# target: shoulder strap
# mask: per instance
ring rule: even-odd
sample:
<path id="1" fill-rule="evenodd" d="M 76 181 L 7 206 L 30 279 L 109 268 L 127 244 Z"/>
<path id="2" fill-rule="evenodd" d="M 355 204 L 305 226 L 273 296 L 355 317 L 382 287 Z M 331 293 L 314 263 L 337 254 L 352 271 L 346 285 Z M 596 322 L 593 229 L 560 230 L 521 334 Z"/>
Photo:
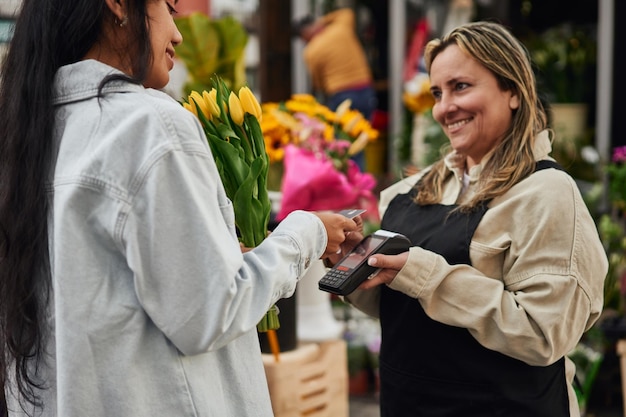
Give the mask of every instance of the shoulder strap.
<path id="1" fill-rule="evenodd" d="M 535 172 L 538 171 L 545 169 L 552 168 L 557 169 L 562 171 L 566 171 L 565 170 L 561 165 L 554 161 L 548 160 L 541 160 L 536 162 Z"/>

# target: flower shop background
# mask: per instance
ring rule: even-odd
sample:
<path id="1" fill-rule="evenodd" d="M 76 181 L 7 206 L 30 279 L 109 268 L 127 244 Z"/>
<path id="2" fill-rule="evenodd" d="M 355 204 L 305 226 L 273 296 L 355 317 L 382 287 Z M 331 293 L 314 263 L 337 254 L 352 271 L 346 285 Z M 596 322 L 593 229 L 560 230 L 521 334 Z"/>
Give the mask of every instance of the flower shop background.
<path id="1" fill-rule="evenodd" d="M 624 83 L 613 83 L 614 75 L 624 73 L 624 63 L 614 58 L 619 50 L 617 39 L 624 39 L 624 25 L 618 24 L 626 14 L 624 2 L 605 0 L 575 0 L 565 4 L 557 0 L 344 0 L 181 0 L 177 6 L 182 16 L 197 11 L 224 22 L 213 34 L 214 45 L 226 45 L 208 71 L 224 74 L 231 70 L 230 80 L 248 85 L 262 103 L 286 103 L 295 94 L 310 93 L 310 85 L 301 58 L 302 44 L 290 36 L 290 21 L 309 12 L 317 16 L 337 6 L 353 7 L 357 12 L 358 32 L 368 54 L 375 79 L 379 108 L 370 126 L 378 131 L 377 139 L 367 141 L 365 174 L 371 174 L 376 183 L 370 190 L 375 197 L 379 190 L 409 171 L 422 168 L 436 157 L 445 139 L 429 117 L 428 94 L 423 94 L 426 80 L 420 73 L 419 51 L 425 40 L 457 22 L 467 19 L 491 18 L 509 25 L 526 43 L 537 65 L 537 75 L 556 131 L 555 156 L 577 180 L 596 219 L 611 262 L 611 267 L 606 283 L 606 316 L 585 337 L 582 351 L 573 353 L 582 361 L 586 387 L 583 395 L 587 405 L 587 416 L 623 415 L 623 397 L 617 341 L 625 336 L 626 276 L 624 272 L 625 235 L 624 228 L 625 171 L 622 146 L 626 146 L 626 137 L 617 130 L 618 98 L 624 97 Z M 339 337 L 346 341 L 351 398 L 374 398 L 369 404 L 375 408 L 377 346 L 379 341 L 377 323 L 334 301 L 332 315 L 340 327 Z M 0 62 L 10 40 L 12 27 L 20 0 L 0 0 Z M 177 65 L 167 92 L 181 100 L 190 70 L 183 65 Z M 378 415 L 357 408 L 358 402 L 351 401 L 349 414 L 362 417 Z M 561 118 L 571 107 L 580 112 L 572 119 Z M 287 328 L 296 324 L 288 322 L 289 315 L 283 314 L 281 320 Z M 197 62 L 204 65 L 206 58 L 198 52 Z M 223 67 L 235 64 L 229 71 Z"/>
<path id="2" fill-rule="evenodd" d="M 376 177 L 374 193 L 408 172 L 423 168 L 439 156 L 439 147 L 447 141 L 430 117 L 427 78 L 420 71 L 420 49 L 428 38 L 440 34 L 449 27 L 469 19 L 493 18 L 508 24 L 526 44 L 537 66 L 537 76 L 545 104 L 550 108 L 551 123 L 557 134 L 554 155 L 578 181 L 596 218 L 611 259 L 611 271 L 607 279 L 606 323 L 612 323 L 609 329 L 599 324 L 586 336 L 580 352 L 573 352 L 585 372 L 586 386 L 581 395 L 588 404 L 587 413 L 593 416 L 594 406 L 598 410 L 623 407 L 618 354 L 614 342 L 621 336 L 620 319 L 623 315 L 621 281 L 624 247 L 622 213 L 614 204 L 615 194 L 608 193 L 616 174 L 609 175 L 612 151 L 622 143 L 621 138 L 610 135 L 610 144 L 598 144 L 598 137 L 607 135 L 607 127 L 599 127 L 602 119 L 614 120 L 614 107 L 598 101 L 598 91 L 606 80 L 601 77 L 598 62 L 603 55 L 604 36 L 597 26 L 606 2 L 578 1 L 565 10 L 558 2 L 516 1 L 404 1 L 400 2 L 352 1 L 296 1 L 290 2 L 269 0 L 265 2 L 232 2 L 216 8 L 213 17 L 233 16 L 243 24 L 249 36 L 245 54 L 245 81 L 265 103 L 276 108 L 293 99 L 292 94 L 309 93 L 310 87 L 305 70 L 299 58 L 302 45 L 288 35 L 288 22 L 308 12 L 318 15 L 338 6 L 352 7 L 357 11 L 359 33 L 368 53 L 376 80 L 379 104 L 376 120 L 369 121 L 379 132 L 378 138 L 369 142 L 366 148 L 366 172 Z M 338 303 L 333 303 L 334 315 L 344 326 L 342 336 L 349 346 L 350 390 L 353 396 L 376 392 L 377 324 Z M 282 168 L 280 164 L 271 166 L 275 182 Z M 390 19 L 404 30 L 399 36 L 389 24 Z M 295 122 L 283 119 L 278 123 L 286 126 Z M 308 126 L 305 130 L 310 135 L 316 127 Z M 307 124 L 299 115 L 296 123 Z"/>

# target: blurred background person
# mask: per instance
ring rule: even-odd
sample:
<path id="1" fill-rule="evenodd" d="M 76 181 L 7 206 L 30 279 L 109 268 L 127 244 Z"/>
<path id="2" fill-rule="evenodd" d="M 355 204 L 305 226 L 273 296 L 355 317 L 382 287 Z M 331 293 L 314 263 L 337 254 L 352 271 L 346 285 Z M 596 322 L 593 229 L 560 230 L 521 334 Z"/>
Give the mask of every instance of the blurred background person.
<path id="1" fill-rule="evenodd" d="M 360 111 L 366 119 L 371 120 L 371 116 L 377 106 L 377 98 L 373 83 L 372 72 L 362 44 L 356 32 L 356 21 L 354 11 L 350 8 L 341 8 L 315 19 L 310 14 L 293 23 L 293 33 L 301 38 L 306 44 L 302 54 L 310 75 L 315 92 L 323 96 L 325 105 L 334 111 L 346 98 L 351 100 L 351 108 Z M 364 155 L 362 151 L 353 158 L 365 171 Z"/>

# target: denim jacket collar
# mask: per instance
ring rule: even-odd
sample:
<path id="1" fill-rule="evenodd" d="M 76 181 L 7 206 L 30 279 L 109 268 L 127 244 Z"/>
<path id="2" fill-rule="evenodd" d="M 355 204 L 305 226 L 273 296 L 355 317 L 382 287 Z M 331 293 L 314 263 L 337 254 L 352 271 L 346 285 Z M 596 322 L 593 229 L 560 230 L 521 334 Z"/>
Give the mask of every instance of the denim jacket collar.
<path id="1" fill-rule="evenodd" d="M 110 75 L 116 74 L 123 75 L 122 72 L 108 65 L 93 59 L 90 59 L 63 66 L 59 69 L 55 77 L 53 102 L 55 105 L 64 104 L 89 99 L 97 96 L 100 85 L 103 79 Z M 143 86 L 135 84 L 122 80 L 115 80 L 105 85 L 102 90 L 103 95 L 109 92 L 128 92 L 144 90 Z"/>

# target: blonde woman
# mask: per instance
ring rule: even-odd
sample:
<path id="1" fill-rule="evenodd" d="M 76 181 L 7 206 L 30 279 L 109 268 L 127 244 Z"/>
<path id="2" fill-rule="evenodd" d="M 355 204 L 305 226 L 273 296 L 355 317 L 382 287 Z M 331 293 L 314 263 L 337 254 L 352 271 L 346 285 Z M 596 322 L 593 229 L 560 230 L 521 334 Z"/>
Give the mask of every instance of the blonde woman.
<path id="1" fill-rule="evenodd" d="M 432 114 L 450 140 L 450 152 L 431 167 L 386 189 L 381 195 L 382 228 L 407 235 L 413 244 L 409 251 L 395 256 L 373 255 L 368 263 L 383 270 L 347 298 L 361 310 L 380 317 L 382 329 L 380 364 L 382 417 L 453 416 L 551 417 L 580 416 L 573 387 L 574 365 L 566 356 L 598 318 L 603 304 L 603 283 L 607 270 L 607 260 L 593 220 L 573 179 L 550 158 L 551 144 L 545 112 L 539 100 L 527 50 L 502 25 L 478 21 L 455 28 L 449 34 L 428 44 L 425 55 L 435 102 Z"/>

